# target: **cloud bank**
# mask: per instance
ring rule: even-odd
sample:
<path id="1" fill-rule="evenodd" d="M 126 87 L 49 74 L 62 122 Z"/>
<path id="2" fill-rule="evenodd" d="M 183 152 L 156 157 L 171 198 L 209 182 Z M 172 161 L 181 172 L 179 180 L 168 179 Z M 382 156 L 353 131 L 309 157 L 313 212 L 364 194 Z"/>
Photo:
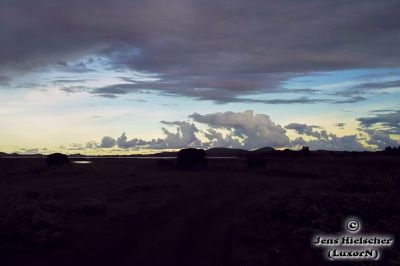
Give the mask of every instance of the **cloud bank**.
<path id="1" fill-rule="evenodd" d="M 400 146 L 399 140 L 393 139 L 386 131 L 367 128 L 360 128 L 359 134 L 338 136 L 318 126 L 298 123 L 290 123 L 284 127 L 273 122 L 267 114 L 255 114 L 251 109 L 243 112 L 222 112 L 207 114 L 192 113 L 188 118 L 193 121 L 160 121 L 165 127 L 161 127 L 164 137 L 158 139 L 146 140 L 135 138 L 129 140 L 125 133 L 115 139 L 108 136 L 103 137 L 100 144 L 91 144 L 91 148 L 111 148 L 116 147 L 127 150 L 132 149 L 178 149 L 190 147 L 201 148 L 224 147 L 234 148 L 255 149 L 263 147 L 286 148 L 298 149 L 302 146 L 309 146 L 311 150 L 359 151 L 371 149 L 381 150 L 388 146 Z M 287 134 L 287 130 L 292 130 L 301 136 L 291 140 Z M 344 122 L 339 124 L 341 128 L 345 126 Z M 174 131 L 166 127 L 176 127 Z"/>

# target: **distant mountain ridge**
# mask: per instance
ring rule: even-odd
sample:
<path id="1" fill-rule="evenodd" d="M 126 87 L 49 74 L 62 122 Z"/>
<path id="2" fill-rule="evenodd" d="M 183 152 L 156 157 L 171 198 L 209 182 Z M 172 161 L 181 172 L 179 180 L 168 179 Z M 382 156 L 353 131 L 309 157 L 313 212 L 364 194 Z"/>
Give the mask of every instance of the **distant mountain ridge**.
<path id="1" fill-rule="evenodd" d="M 274 148 L 270 147 L 264 147 L 262 148 L 258 148 L 260 149 L 253 150 L 253 152 L 262 153 L 268 152 L 272 152 L 276 151 Z"/>
<path id="2" fill-rule="evenodd" d="M 266 156 L 286 156 L 295 155 L 302 151 L 286 149 L 282 151 L 281 150 L 277 150 L 271 147 L 265 147 L 253 150 L 239 149 L 231 148 L 218 147 L 207 149 L 206 152 L 208 157 L 242 157 L 246 156 L 249 152 L 258 154 Z M 166 151 L 152 154 L 140 154 L 118 155 L 85 155 L 77 153 L 75 154 L 67 154 L 71 158 L 77 158 L 96 157 L 100 158 L 117 157 L 144 157 L 142 158 L 151 157 L 157 157 L 161 158 L 170 157 L 176 157 L 179 151 Z M 337 151 L 321 150 L 311 151 L 308 153 L 315 155 L 331 155 L 360 154 L 382 153 L 383 154 L 399 154 L 400 149 L 396 149 L 395 152 L 386 150 L 384 151 L 371 152 L 365 151 L 360 152 L 342 151 Z M 14 153 L 10 154 L 8 153 L 0 152 L 0 158 L 12 158 L 16 157 L 27 158 L 42 158 L 46 156 L 42 154 L 22 154 Z"/>
<path id="3" fill-rule="evenodd" d="M 237 149 L 231 148 L 217 147 L 215 148 L 211 148 L 206 150 L 207 156 L 212 157 L 237 157 L 244 156 L 250 151 L 245 149 Z M 141 154 L 121 155 L 97 155 L 99 156 L 76 154 L 69 154 L 70 157 L 129 157 L 170 157 L 176 157 L 179 151 L 172 151 L 170 152 L 162 152 L 151 154 L 144 154 L 146 155 Z M 41 154 L 19 154 L 15 153 L 11 154 L 0 152 L 0 157 L 41 157 L 46 156 Z M 263 153 L 277 151 L 271 147 L 264 147 L 259 149 L 251 151 L 251 152 Z"/>
<path id="4" fill-rule="evenodd" d="M 235 149 L 220 147 L 216 147 L 218 148 L 211 148 L 207 150 L 206 149 L 207 156 L 216 157 L 235 157 L 247 154 L 248 152 L 247 150 L 241 149 Z"/>

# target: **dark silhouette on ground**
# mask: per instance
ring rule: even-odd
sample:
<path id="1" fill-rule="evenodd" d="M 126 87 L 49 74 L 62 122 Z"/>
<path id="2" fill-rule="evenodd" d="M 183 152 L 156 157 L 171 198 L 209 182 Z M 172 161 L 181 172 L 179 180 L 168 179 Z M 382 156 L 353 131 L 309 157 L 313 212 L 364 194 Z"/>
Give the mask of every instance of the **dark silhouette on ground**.
<path id="1" fill-rule="evenodd" d="M 241 149 L 222 148 L 211 148 L 207 150 L 206 149 L 207 156 L 212 157 L 234 157 L 245 156 L 248 152 L 247 150 Z"/>
<path id="2" fill-rule="evenodd" d="M 66 165 L 71 166 L 71 163 L 67 155 L 60 153 L 52 153 L 54 154 L 49 154 L 46 158 L 46 163 L 48 167 L 57 166 L 61 166 Z"/>
<path id="3" fill-rule="evenodd" d="M 371 156 L 375 156 L 378 154 L 383 154 L 400 155 L 400 147 L 388 147 L 384 150 L 375 152 L 371 151 L 341 151 L 319 150 L 311 150 L 305 146 L 298 150 L 285 149 L 283 150 L 276 150 L 271 147 L 265 147 L 250 151 L 255 152 L 267 157 L 298 157 L 306 154 L 310 156 Z M 172 151 L 168 152 L 162 152 L 151 154 L 108 155 L 93 155 L 87 156 L 79 153 L 73 154 L 68 154 L 69 158 L 116 158 L 114 157 L 122 158 L 135 157 L 148 158 L 148 157 L 152 158 L 156 157 L 163 158 L 170 158 L 177 157 L 179 151 Z M 234 157 L 245 158 L 249 151 L 243 149 L 221 148 L 211 148 L 207 150 L 206 149 L 207 157 Z M 13 153 L 11 154 L 0 152 L 0 156 L 4 158 L 42 158 L 47 156 L 41 154 L 23 154 Z"/>
<path id="4" fill-rule="evenodd" d="M 310 152 L 310 150 L 308 146 L 303 146 L 301 150 L 300 150 L 304 155 L 308 155 Z"/>
<path id="5" fill-rule="evenodd" d="M 393 154 L 393 155 L 395 154 L 400 155 L 400 146 L 396 147 L 394 147 L 388 146 L 388 148 L 387 146 L 383 152 L 386 154 Z"/>
<path id="6" fill-rule="evenodd" d="M 262 153 L 268 163 L 265 168 L 254 171 L 247 168 L 246 157 L 217 159 L 207 158 L 208 167 L 201 171 L 179 171 L 174 168 L 167 171 L 158 168 L 158 159 L 106 158 L 93 158 L 93 164 L 78 164 L 67 170 L 61 168 L 54 171 L 43 166 L 43 158 L 2 158 L 3 162 L 0 166 L 0 264 L 24 266 L 110 266 L 138 265 L 143 266 L 194 266 L 329 265 L 371 265 L 360 263 L 345 263 L 327 262 L 323 257 L 323 251 L 310 246 L 310 241 L 316 232 L 331 234 L 343 231 L 343 219 L 349 216 L 357 216 L 362 220 L 362 232 L 392 234 L 397 242 L 400 237 L 400 178 L 399 156 L 381 153 L 310 152 L 309 157 L 293 151 L 296 156 L 283 156 L 284 152 Z M 382 260 L 372 265 L 397 265 L 400 245 L 394 245 L 384 251 Z"/>
<path id="7" fill-rule="evenodd" d="M 278 151 L 271 147 L 264 147 L 262 148 L 261 148 L 254 150 L 254 152 L 266 154 L 273 152 L 274 152 Z"/>
<path id="8" fill-rule="evenodd" d="M 177 159 L 177 169 L 180 170 L 191 170 L 204 169 L 207 165 L 206 156 L 206 152 L 202 149 L 198 149 L 190 148 L 188 149 L 183 149 L 178 152 Z"/>

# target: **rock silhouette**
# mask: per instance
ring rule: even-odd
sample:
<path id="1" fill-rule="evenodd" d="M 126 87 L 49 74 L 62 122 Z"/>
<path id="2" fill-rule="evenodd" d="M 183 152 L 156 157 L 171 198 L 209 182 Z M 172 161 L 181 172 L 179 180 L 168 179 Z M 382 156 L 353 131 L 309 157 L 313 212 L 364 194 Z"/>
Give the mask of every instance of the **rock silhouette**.
<path id="1" fill-rule="evenodd" d="M 54 166 L 58 166 L 67 165 L 71 166 L 70 160 L 69 159 L 67 155 L 60 153 L 55 153 L 48 155 L 46 158 L 46 163 L 48 167 Z"/>
<path id="2" fill-rule="evenodd" d="M 178 152 L 177 159 L 177 169 L 180 170 L 193 170 L 205 168 L 207 165 L 206 156 L 206 152 L 202 149 L 189 148 L 187 149 L 183 149 Z"/>
<path id="3" fill-rule="evenodd" d="M 310 150 L 308 146 L 303 146 L 301 150 L 299 151 L 304 155 L 309 155 L 310 154 Z"/>
<path id="4" fill-rule="evenodd" d="M 397 147 L 393 147 L 389 146 L 385 148 L 383 152 L 387 154 L 400 154 L 400 146 Z"/>

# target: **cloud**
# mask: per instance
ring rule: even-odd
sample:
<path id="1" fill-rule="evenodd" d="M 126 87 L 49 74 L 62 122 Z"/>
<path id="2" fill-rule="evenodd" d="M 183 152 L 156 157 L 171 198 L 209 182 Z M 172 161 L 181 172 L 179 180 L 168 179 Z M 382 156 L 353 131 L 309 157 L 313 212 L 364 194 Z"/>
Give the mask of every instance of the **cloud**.
<path id="1" fill-rule="evenodd" d="M 369 129 L 373 128 L 377 129 L 381 131 L 384 131 L 389 134 L 400 134 L 400 110 L 396 110 L 398 111 L 392 111 L 380 113 L 376 113 L 374 116 L 357 118 L 357 121 L 360 122 L 361 127 L 364 128 Z"/>
<path id="2" fill-rule="evenodd" d="M 164 148 L 170 148 L 174 149 L 178 148 L 191 147 L 201 146 L 201 141 L 196 137 L 195 133 L 199 132 L 196 126 L 192 123 L 187 122 L 183 121 L 175 121 L 173 122 L 161 121 L 163 124 L 171 126 L 176 126 L 177 132 L 175 133 L 169 131 L 168 129 L 162 128 L 163 134 L 164 132 L 165 137 L 163 141 Z M 158 146 L 151 145 L 153 148 Z"/>
<path id="3" fill-rule="evenodd" d="M 302 137 L 295 139 L 292 143 L 293 146 L 308 146 L 312 150 L 324 150 L 341 151 L 345 150 L 346 151 L 361 151 L 367 149 L 362 145 L 360 141 L 356 135 L 351 135 L 339 137 L 333 134 L 328 134 L 328 137 L 327 137 L 305 141 Z"/>
<path id="4" fill-rule="evenodd" d="M 336 123 L 335 126 L 341 129 L 345 129 L 344 128 L 346 124 L 347 123 Z"/>
<path id="5" fill-rule="evenodd" d="M 176 131 L 175 133 L 163 127 L 161 128 L 165 138 L 151 139 L 153 140 L 146 140 L 135 138 L 129 140 L 125 133 L 121 133 L 123 134 L 115 140 L 111 137 L 103 137 L 102 144 L 98 147 L 103 148 L 111 148 L 116 145 L 122 149 L 135 149 L 139 148 L 156 149 L 177 149 L 187 147 L 197 147 L 202 146 L 202 144 L 195 134 L 199 131 L 193 123 L 182 121 L 166 122 L 168 121 L 161 121 L 162 124 L 169 126 L 176 126 Z"/>
<path id="6" fill-rule="evenodd" d="M 109 96 L 113 96 L 117 95 L 126 94 L 130 92 L 135 92 L 131 89 L 133 88 L 133 84 L 113 84 L 115 85 L 111 85 L 97 88 L 91 90 L 91 93 L 96 94 L 102 95 L 102 96 L 106 95 Z"/>
<path id="7" fill-rule="evenodd" d="M 88 148 L 111 148 L 116 145 L 122 149 L 135 149 L 139 148 L 156 149 L 177 149 L 189 147 L 205 148 L 216 147 L 224 147 L 254 149 L 267 146 L 278 147 L 283 147 L 289 144 L 289 139 L 285 133 L 286 131 L 279 125 L 274 124 L 267 115 L 261 114 L 255 114 L 249 110 L 242 113 L 227 112 L 202 115 L 195 113 L 189 116 L 195 122 L 208 126 L 205 130 L 200 130 L 194 123 L 186 121 L 161 121 L 162 124 L 171 127 L 176 126 L 176 131 L 174 132 L 164 127 L 160 128 L 165 136 L 158 139 L 146 140 L 135 138 L 129 140 L 125 133 L 116 139 L 108 136 L 103 137 L 100 145 L 90 141 L 87 145 Z M 202 140 L 201 136 L 205 137 Z"/>
<path id="8" fill-rule="evenodd" d="M 6 77 L 7 76 L 0 75 L 0 86 L 4 86 L 4 87 L 9 85 L 10 78 Z"/>
<path id="9" fill-rule="evenodd" d="M 352 96 L 346 99 L 333 101 L 332 103 L 336 104 L 340 104 L 355 103 L 362 101 L 364 101 L 368 99 L 362 96 Z"/>
<path id="10" fill-rule="evenodd" d="M 389 109 L 376 109 L 378 110 L 374 110 L 368 111 L 371 113 L 383 113 L 394 112 L 397 110 Z"/>
<path id="11" fill-rule="evenodd" d="M 270 117 L 264 114 L 255 114 L 250 109 L 241 113 L 230 112 L 209 114 L 203 115 L 196 113 L 189 116 L 191 118 L 196 122 L 208 125 L 213 128 L 225 129 L 231 131 L 232 136 L 242 139 L 242 147 L 249 149 L 251 149 L 268 146 L 277 147 L 283 147 L 289 143 L 289 138 L 285 135 L 286 131 L 281 126 L 276 124 L 271 121 Z"/>
<path id="12" fill-rule="evenodd" d="M 141 139 L 136 138 L 129 140 L 128 139 L 126 135 L 126 133 L 122 133 L 122 134 L 116 141 L 117 146 L 120 148 L 126 149 L 135 148 L 139 146 L 143 146 L 148 145 L 152 143 L 156 143 L 158 141 L 154 140 L 150 141 L 146 141 Z"/>
<path id="13" fill-rule="evenodd" d="M 54 69 L 79 73 L 91 70 L 86 63 L 74 64 L 68 62 L 89 56 L 108 58 L 105 67 L 120 70 L 125 68 L 146 73 L 158 73 L 161 80 L 139 84 L 142 89 L 155 89 L 171 94 L 211 100 L 222 103 L 239 100 L 242 96 L 254 96 L 261 93 L 279 92 L 289 78 L 311 72 L 376 67 L 397 67 L 400 62 L 400 42 L 398 13 L 400 3 L 394 0 L 380 1 L 370 0 L 351 2 L 306 0 L 294 1 L 286 0 L 275 2 L 259 0 L 250 1 L 234 0 L 172 0 L 167 2 L 162 0 L 127 1 L 85 0 L 55 1 L 39 0 L 6 0 L 0 2 L 0 19 L 1 31 L 0 70 L 4 72 L 27 71 L 49 65 Z M 305 98 L 291 100 L 277 99 L 248 102 L 257 102 L 270 104 L 315 103 L 321 101 Z M 333 103 L 350 103 L 363 100 L 361 97 L 338 101 Z M 97 93 L 102 96 L 114 97 L 115 93 Z M 128 89 L 114 88 L 121 94 Z M 137 89 L 129 86 L 129 91 Z"/>
<path id="14" fill-rule="evenodd" d="M 40 149 L 36 148 L 31 148 L 33 149 L 22 149 L 19 151 L 23 154 L 29 155 L 32 154 L 36 154 L 40 153 Z"/>
<path id="15" fill-rule="evenodd" d="M 206 148 L 217 147 L 238 148 L 243 148 L 243 145 L 239 138 L 235 138 L 235 134 L 231 133 L 225 135 L 218 131 L 212 128 L 208 128 L 204 134 L 208 141 L 204 144 L 202 145 Z"/>
<path id="16" fill-rule="evenodd" d="M 376 94 L 377 91 L 381 90 L 400 86 L 400 80 L 395 80 L 391 81 L 383 81 L 375 82 L 361 83 L 353 86 L 345 90 L 336 92 L 330 95 L 344 97 L 344 99 L 337 100 L 333 100 L 332 103 L 339 104 L 355 103 L 367 100 L 366 95 Z M 380 79 L 386 75 L 381 74 Z"/>
<path id="17" fill-rule="evenodd" d="M 131 93 L 142 91 L 143 89 L 157 91 L 166 96 L 184 96 L 199 100 L 211 100 L 218 104 L 233 103 L 251 103 L 274 104 L 303 104 L 326 103 L 337 103 L 329 99 L 314 98 L 302 97 L 286 99 L 263 99 L 245 98 L 237 97 L 241 94 L 240 92 L 234 93 L 216 88 L 200 88 L 194 89 L 189 86 L 191 85 L 182 86 L 182 84 L 170 83 L 166 86 L 160 82 L 143 82 L 137 81 L 134 83 L 129 83 L 109 85 L 88 90 L 91 93 L 99 96 L 112 98 Z M 315 90 L 301 90 L 298 92 L 295 90 L 282 90 L 286 93 L 298 93 L 311 92 L 313 94 Z"/>
<path id="18" fill-rule="evenodd" d="M 321 138 L 321 133 L 317 131 L 314 131 L 314 129 L 320 129 L 320 127 L 318 126 L 310 125 L 295 123 L 291 123 L 284 127 L 287 129 L 293 130 L 297 132 L 299 134 L 303 134 L 308 136 L 312 136 L 316 138 Z"/>
<path id="19" fill-rule="evenodd" d="M 72 144 L 64 145 L 60 146 L 59 148 L 64 150 L 73 151 L 82 151 L 86 149 L 87 147 L 88 149 L 89 144 L 85 146 L 78 143 L 70 143 Z M 90 144 L 96 145 L 93 147 L 96 148 L 97 148 L 98 145 L 94 142 Z"/>
<path id="20" fill-rule="evenodd" d="M 400 80 L 394 80 L 392 81 L 373 82 L 369 83 L 363 83 L 354 87 L 356 89 L 369 90 L 393 88 L 394 87 L 400 87 Z"/>
<path id="21" fill-rule="evenodd" d="M 368 134 L 367 140 L 367 144 L 375 146 L 378 150 L 382 150 L 385 148 L 389 146 L 400 146 L 400 141 L 392 138 L 391 137 L 387 132 L 379 130 L 365 129 L 364 132 Z"/>
<path id="22" fill-rule="evenodd" d="M 100 148 L 111 148 L 115 146 L 116 144 L 116 140 L 113 138 L 108 136 L 104 136 L 101 141 Z"/>
<path id="23" fill-rule="evenodd" d="M 297 138 L 291 142 L 291 146 L 295 147 L 302 146 L 308 146 L 312 150 L 332 150 L 336 151 L 340 150 L 355 151 L 359 151 L 367 149 L 361 144 L 359 137 L 356 135 L 349 135 L 340 137 L 334 134 L 330 133 L 318 126 L 296 123 L 291 123 L 284 128 L 296 131 L 298 134 L 313 137 L 312 139 L 306 140 L 302 137 Z M 337 125 L 344 126 L 344 123 L 338 123 Z"/>
<path id="24" fill-rule="evenodd" d="M 366 142 L 370 145 L 375 146 L 376 148 L 381 150 L 389 146 L 400 146 L 400 141 L 397 139 L 393 139 L 391 135 L 400 135 L 400 110 L 373 110 L 374 115 L 369 117 L 365 117 L 357 118 L 357 120 L 360 124 L 360 130 L 366 134 Z"/>
<path id="25" fill-rule="evenodd" d="M 284 127 L 273 122 L 267 114 L 255 114 L 251 109 L 243 112 L 220 112 L 208 114 L 202 114 L 194 113 L 188 117 L 191 121 L 160 121 L 164 125 L 161 129 L 164 137 L 156 139 L 146 140 L 138 138 L 129 139 L 124 132 L 116 139 L 109 136 L 103 137 L 99 145 L 94 140 L 85 146 L 90 149 L 96 149 L 100 148 L 107 149 L 117 147 L 123 150 L 156 149 L 178 149 L 190 147 L 201 148 L 224 147 L 234 148 L 255 149 L 268 146 L 276 148 L 298 148 L 302 146 L 308 146 L 312 150 L 358 151 L 374 149 L 380 150 L 388 146 L 400 146 L 399 140 L 394 139 L 389 135 L 389 131 L 375 129 L 365 127 L 380 123 L 399 123 L 390 116 L 379 114 L 372 118 L 379 120 L 361 119 L 364 123 L 358 134 L 339 136 L 329 132 L 319 126 L 300 123 L 290 123 Z M 285 129 L 296 131 L 301 137 L 290 140 Z M 337 127 L 343 128 L 346 123 L 336 123 Z M 76 148 L 81 149 L 81 145 L 75 144 Z M 175 131 L 166 127 L 176 127 Z M 304 139 L 305 135 L 309 139 Z"/>

